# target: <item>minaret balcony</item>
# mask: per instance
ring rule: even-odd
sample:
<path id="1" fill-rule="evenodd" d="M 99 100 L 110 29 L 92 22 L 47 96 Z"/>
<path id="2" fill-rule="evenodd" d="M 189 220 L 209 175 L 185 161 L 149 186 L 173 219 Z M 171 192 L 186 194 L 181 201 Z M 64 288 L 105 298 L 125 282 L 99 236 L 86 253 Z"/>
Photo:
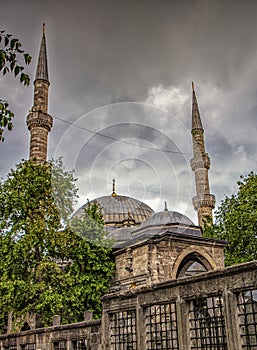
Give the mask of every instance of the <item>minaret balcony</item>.
<path id="1" fill-rule="evenodd" d="M 210 159 L 207 153 L 205 153 L 205 154 L 197 156 L 196 156 L 190 160 L 191 167 L 193 171 L 197 170 L 198 169 L 204 168 L 208 170 L 210 169 Z"/>
<path id="2" fill-rule="evenodd" d="M 49 133 L 53 125 L 53 119 L 49 114 L 41 112 L 42 111 L 31 111 L 27 117 L 27 118 L 26 122 L 29 130 L 30 130 L 34 127 L 40 127 L 45 128 Z"/>
<path id="3" fill-rule="evenodd" d="M 205 207 L 209 207 L 213 209 L 214 209 L 216 200 L 215 201 L 215 196 L 211 194 L 200 194 L 202 195 L 197 195 L 193 197 L 193 201 L 192 199 L 193 205 L 195 210 L 199 210 L 199 208 Z"/>

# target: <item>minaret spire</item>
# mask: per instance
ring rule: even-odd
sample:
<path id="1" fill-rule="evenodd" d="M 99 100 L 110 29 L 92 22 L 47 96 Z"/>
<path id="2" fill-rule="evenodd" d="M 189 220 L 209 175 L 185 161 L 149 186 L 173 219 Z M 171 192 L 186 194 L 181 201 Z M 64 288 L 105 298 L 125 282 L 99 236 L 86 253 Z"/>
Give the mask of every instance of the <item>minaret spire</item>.
<path id="1" fill-rule="evenodd" d="M 192 83 L 192 129 L 193 151 L 194 156 L 191 160 L 191 167 L 195 174 L 196 195 L 193 199 L 193 204 L 195 209 L 198 213 L 198 221 L 200 226 L 204 227 L 204 217 L 212 217 L 212 210 L 215 205 L 215 197 L 210 192 L 208 173 L 210 166 L 210 160 L 208 155 L 205 151 L 204 136 L 204 131 L 201 120 L 200 116 L 199 109 L 194 87 L 194 83 Z"/>
<path id="2" fill-rule="evenodd" d="M 43 22 L 42 37 L 41 44 L 39 53 L 38 62 L 35 80 L 39 79 L 48 81 L 50 85 L 48 74 L 47 54 L 46 46 L 45 29 L 45 25 Z"/>
<path id="3" fill-rule="evenodd" d="M 48 134 L 52 127 L 53 122 L 52 118 L 48 113 L 48 92 L 50 84 L 48 74 L 47 53 L 46 48 L 45 25 L 43 23 L 43 29 L 38 61 L 36 74 L 34 82 L 34 103 L 32 109 L 27 117 L 27 125 L 31 135 L 30 142 L 30 159 L 47 160 L 47 148 Z"/>
<path id="4" fill-rule="evenodd" d="M 192 81 L 192 130 L 197 129 L 201 129 L 203 130 L 202 124 L 200 116 L 198 104 L 196 96 L 194 87 L 194 83 Z"/>

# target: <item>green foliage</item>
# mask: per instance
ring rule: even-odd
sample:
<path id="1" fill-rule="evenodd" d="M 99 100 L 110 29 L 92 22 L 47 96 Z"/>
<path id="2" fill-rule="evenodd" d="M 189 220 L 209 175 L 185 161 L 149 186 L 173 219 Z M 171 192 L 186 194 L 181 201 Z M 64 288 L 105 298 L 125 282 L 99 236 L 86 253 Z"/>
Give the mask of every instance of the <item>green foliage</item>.
<path id="1" fill-rule="evenodd" d="M 225 262 L 227 266 L 257 259 L 257 174 L 252 172 L 246 176 L 242 176 L 241 179 L 238 183 L 238 192 L 230 197 L 227 197 L 222 201 L 220 206 L 215 213 L 216 219 L 215 225 L 204 228 L 204 236 L 227 240 L 228 244 L 225 250 Z"/>
<path id="2" fill-rule="evenodd" d="M 6 34 L 3 29 L 0 33 L 0 70 L 3 75 L 10 73 L 14 74 L 14 76 L 19 78 L 20 82 L 27 87 L 30 83 L 30 79 L 28 75 L 23 72 L 24 68 L 23 64 L 27 65 L 30 64 L 32 58 L 29 54 L 24 52 L 22 49 L 22 45 L 18 39 L 13 37 L 11 34 Z M 6 127 L 9 131 L 13 128 L 12 120 L 14 115 L 8 108 L 8 102 L 4 100 L 0 99 L 0 141 L 4 141 L 3 133 Z M 22 65 L 20 65 L 19 60 L 22 60 Z"/>
<path id="3" fill-rule="evenodd" d="M 63 323 L 81 321 L 85 310 L 91 309 L 97 317 L 101 310 L 100 296 L 107 290 L 109 281 L 114 267 L 110 257 L 111 249 L 105 242 L 102 220 L 97 207 L 91 208 L 79 218 L 74 218 L 69 222 L 77 191 L 74 182 L 73 174 L 64 171 L 61 160 L 54 162 L 47 163 L 31 161 L 22 161 L 15 170 L 11 171 L 6 180 L 0 186 L 0 309 L 2 314 L 12 312 L 16 320 L 29 313 L 35 313 L 39 315 L 44 325 L 50 325 L 53 314 L 61 314 Z M 97 219 L 91 219 L 92 212 L 96 215 Z"/>

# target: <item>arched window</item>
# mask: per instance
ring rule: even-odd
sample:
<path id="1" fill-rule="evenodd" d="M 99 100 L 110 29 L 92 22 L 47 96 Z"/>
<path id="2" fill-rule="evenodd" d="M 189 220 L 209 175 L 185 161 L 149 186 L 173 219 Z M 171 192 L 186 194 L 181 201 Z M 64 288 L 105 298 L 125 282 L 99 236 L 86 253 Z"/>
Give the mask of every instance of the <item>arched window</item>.
<path id="1" fill-rule="evenodd" d="M 177 275 L 176 278 L 191 276 L 212 270 L 212 268 L 209 262 L 203 256 L 196 252 L 191 252 L 193 253 L 188 254 L 182 261 L 177 271 Z"/>

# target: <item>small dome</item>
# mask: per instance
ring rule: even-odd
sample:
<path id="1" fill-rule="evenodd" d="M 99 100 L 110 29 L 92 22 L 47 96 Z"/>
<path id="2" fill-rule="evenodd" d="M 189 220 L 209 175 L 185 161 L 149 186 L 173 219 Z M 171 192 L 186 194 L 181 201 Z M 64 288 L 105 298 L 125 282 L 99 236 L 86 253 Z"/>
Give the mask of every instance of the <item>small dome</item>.
<path id="1" fill-rule="evenodd" d="M 145 228 L 151 226 L 161 226 L 171 224 L 179 224 L 191 226 L 195 226 L 193 222 L 186 216 L 180 213 L 172 211 L 168 211 L 166 210 L 164 211 L 158 212 L 153 214 L 150 218 L 146 220 L 141 224 L 140 229 Z"/>
<path id="2" fill-rule="evenodd" d="M 166 233 L 182 235 L 191 236 L 196 236 L 201 237 L 202 235 L 200 226 L 195 226 L 193 222 L 186 216 L 180 213 L 172 211 L 165 210 L 165 211 L 154 213 L 139 226 L 122 227 L 113 230 L 109 233 L 108 238 L 113 239 L 115 248 L 119 248 L 132 245 L 131 244 L 149 239 L 154 236 L 161 235 Z"/>
<path id="3" fill-rule="evenodd" d="M 82 206 L 74 215 L 78 215 L 92 203 L 96 203 L 100 206 L 103 216 L 104 221 L 106 225 L 116 226 L 126 225 L 126 223 L 130 223 L 132 225 L 138 225 L 150 217 L 154 212 L 149 206 L 142 202 L 136 199 L 130 197 L 117 195 L 110 195 L 98 198 Z"/>

